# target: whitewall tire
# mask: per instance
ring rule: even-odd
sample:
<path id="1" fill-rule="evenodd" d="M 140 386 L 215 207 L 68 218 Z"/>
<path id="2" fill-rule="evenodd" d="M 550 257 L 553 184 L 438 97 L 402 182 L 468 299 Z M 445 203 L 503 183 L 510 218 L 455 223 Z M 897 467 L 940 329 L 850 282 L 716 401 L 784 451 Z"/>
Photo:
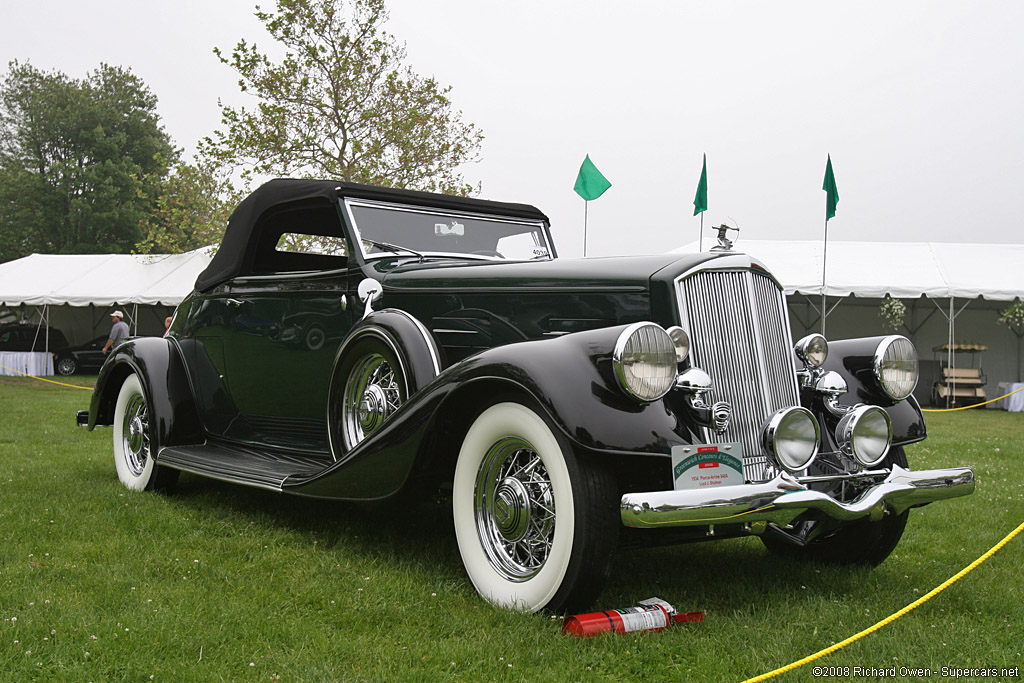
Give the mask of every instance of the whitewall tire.
<path id="1" fill-rule="evenodd" d="M 138 375 L 132 374 L 126 378 L 120 389 L 115 407 L 113 429 L 113 450 L 116 470 L 121 483 L 129 489 L 140 491 L 158 488 L 169 488 L 176 482 L 178 471 L 158 467 L 154 461 L 157 445 L 151 408 Z"/>
<path id="2" fill-rule="evenodd" d="M 596 595 L 607 576 L 618 530 L 610 478 L 600 469 L 581 465 L 566 442 L 537 411 L 518 402 L 501 402 L 484 409 L 470 426 L 460 450 L 453 483 L 453 516 L 457 542 L 467 574 L 479 594 L 493 604 L 529 612 L 586 606 Z"/>

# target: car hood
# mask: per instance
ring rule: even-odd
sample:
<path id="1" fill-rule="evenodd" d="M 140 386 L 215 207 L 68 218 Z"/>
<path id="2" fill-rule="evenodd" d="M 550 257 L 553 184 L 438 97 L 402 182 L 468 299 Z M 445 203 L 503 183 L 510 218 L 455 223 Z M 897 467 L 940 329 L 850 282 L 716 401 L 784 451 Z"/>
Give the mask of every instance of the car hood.
<path id="1" fill-rule="evenodd" d="M 392 261 L 376 261 L 371 266 L 385 289 L 397 292 L 414 291 L 463 290 L 469 287 L 477 291 L 529 290 L 542 291 L 562 290 L 585 291 L 638 291 L 647 289 L 652 276 L 666 269 L 680 273 L 707 259 L 709 254 L 662 254 L 664 255 L 568 259 L 528 262 L 496 262 L 433 260 L 424 262 L 402 261 L 397 265 Z"/>

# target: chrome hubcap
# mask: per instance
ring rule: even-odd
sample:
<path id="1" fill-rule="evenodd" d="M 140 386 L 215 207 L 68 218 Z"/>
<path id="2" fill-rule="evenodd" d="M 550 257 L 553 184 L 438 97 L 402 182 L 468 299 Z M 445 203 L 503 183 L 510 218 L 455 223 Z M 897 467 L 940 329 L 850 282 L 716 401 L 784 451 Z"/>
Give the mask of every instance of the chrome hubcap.
<path id="1" fill-rule="evenodd" d="M 508 580 L 518 582 L 526 581 L 540 571 L 550 553 L 555 527 L 555 508 L 552 486 L 545 466 L 532 446 L 522 439 L 507 437 L 493 444 L 482 460 L 476 479 L 474 507 L 479 539 L 492 567 Z"/>
<path id="2" fill-rule="evenodd" d="M 350 373 L 346 383 L 342 408 L 342 431 L 347 448 L 352 448 L 378 429 L 390 415 L 394 413 L 402 403 L 402 395 L 397 374 L 389 361 L 379 354 L 370 354 L 359 360 Z"/>
<path id="3" fill-rule="evenodd" d="M 383 389 L 375 384 L 368 387 L 363 395 L 358 408 L 358 418 L 360 426 L 365 433 L 371 433 L 381 424 L 387 415 L 388 407 L 387 398 Z"/>
<path id="4" fill-rule="evenodd" d="M 130 398 L 127 404 L 122 423 L 122 440 L 125 463 L 133 475 L 138 476 L 142 474 L 150 454 L 149 425 L 148 410 L 144 397 L 139 393 Z"/>

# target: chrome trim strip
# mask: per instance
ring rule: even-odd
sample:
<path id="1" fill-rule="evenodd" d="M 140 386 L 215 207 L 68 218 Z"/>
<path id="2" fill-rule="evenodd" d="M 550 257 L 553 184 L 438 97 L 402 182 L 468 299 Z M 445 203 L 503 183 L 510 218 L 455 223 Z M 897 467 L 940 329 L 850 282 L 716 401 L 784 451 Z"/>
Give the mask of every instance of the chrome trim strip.
<path id="1" fill-rule="evenodd" d="M 840 521 L 851 521 L 864 518 L 879 520 L 888 510 L 898 515 L 913 506 L 971 494 L 976 486 L 972 468 L 957 468 L 911 471 L 895 465 L 885 480 L 869 488 L 853 502 L 841 502 L 824 493 L 801 488 L 805 480 L 781 473 L 769 482 L 708 489 L 627 493 L 620 500 L 620 520 L 627 527 L 654 528 L 673 526 L 703 526 L 711 524 L 739 524 L 761 521 L 787 525 L 804 512 L 814 509 Z"/>
<path id="2" fill-rule="evenodd" d="M 399 309 L 389 309 L 389 310 L 407 317 L 417 328 L 427 345 L 430 354 L 433 367 L 436 375 L 440 374 L 441 370 L 439 359 L 439 353 L 434 338 L 423 324 L 415 317 L 406 311 Z M 407 391 L 407 400 L 410 398 Z"/>
<path id="3" fill-rule="evenodd" d="M 515 217 L 448 209 L 439 209 L 381 201 L 343 197 L 343 203 L 351 225 L 357 238 L 356 246 L 365 260 L 372 257 L 366 254 L 363 248 L 361 233 L 352 211 L 352 207 L 361 206 L 376 208 L 382 208 L 412 213 L 417 213 L 426 215 L 459 218 L 475 218 L 500 223 L 537 227 L 545 243 L 543 246 L 548 250 L 548 260 L 553 260 L 555 257 L 549 234 L 544 222 L 526 219 L 519 219 Z"/>

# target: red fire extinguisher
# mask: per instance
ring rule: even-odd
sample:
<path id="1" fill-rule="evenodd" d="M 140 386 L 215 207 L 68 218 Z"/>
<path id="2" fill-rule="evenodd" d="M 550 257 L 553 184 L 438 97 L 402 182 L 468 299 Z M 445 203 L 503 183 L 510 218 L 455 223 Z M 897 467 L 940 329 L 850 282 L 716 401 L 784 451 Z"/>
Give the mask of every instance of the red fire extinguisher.
<path id="1" fill-rule="evenodd" d="M 703 621 L 704 612 L 678 613 L 671 604 L 657 598 L 652 598 L 640 602 L 638 606 L 570 616 L 563 621 L 563 634 L 572 634 L 581 637 L 586 637 L 606 632 L 625 633 L 641 631 L 660 631 L 666 629 L 673 623 Z"/>

